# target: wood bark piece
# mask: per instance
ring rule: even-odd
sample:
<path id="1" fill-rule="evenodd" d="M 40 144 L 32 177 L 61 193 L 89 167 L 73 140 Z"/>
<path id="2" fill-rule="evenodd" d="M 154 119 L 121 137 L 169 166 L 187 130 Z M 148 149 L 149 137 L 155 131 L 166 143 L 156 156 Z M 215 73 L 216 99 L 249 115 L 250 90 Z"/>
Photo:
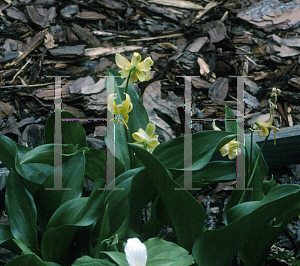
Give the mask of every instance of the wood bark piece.
<path id="1" fill-rule="evenodd" d="M 148 41 L 155 40 L 159 39 L 172 38 L 180 37 L 184 35 L 183 33 L 178 33 L 176 34 L 165 35 L 154 37 L 145 38 L 135 39 L 131 39 L 128 41 L 134 41 L 132 42 L 139 41 Z"/>
<path id="2" fill-rule="evenodd" d="M 135 51 L 140 50 L 144 47 L 140 46 L 135 46 L 134 45 L 130 46 L 114 47 L 109 48 L 101 47 L 93 48 L 89 48 L 84 50 L 84 56 L 88 56 L 91 58 L 89 59 L 94 59 L 100 56 L 109 55 L 119 53 Z"/>
<path id="3" fill-rule="evenodd" d="M 8 17 L 19 20 L 25 23 L 29 22 L 28 21 L 24 13 L 22 12 L 18 9 L 14 7 L 11 7 L 6 9 L 7 15 Z"/>
<path id="4" fill-rule="evenodd" d="M 96 38 L 90 30 L 86 28 L 84 28 L 76 24 L 73 24 L 73 27 L 72 27 L 75 32 L 79 37 L 79 38 L 88 43 L 94 46 L 98 46 L 100 45 L 100 41 Z"/>
<path id="5" fill-rule="evenodd" d="M 215 101 L 224 101 L 227 95 L 229 87 L 229 81 L 227 78 L 223 78 L 219 77 L 221 78 L 217 78 L 215 82 L 213 83 L 209 89 L 208 93 L 212 100 Z"/>
<path id="6" fill-rule="evenodd" d="M 80 19 L 87 20 L 100 20 L 108 18 L 104 15 L 96 12 L 87 11 L 83 11 L 83 12 L 77 14 L 75 17 Z"/>
<path id="7" fill-rule="evenodd" d="M 285 30 L 296 26 L 299 22 L 300 4 L 296 1 L 292 1 L 288 3 L 284 3 L 277 0 L 265 0 L 260 2 L 255 3 L 247 9 L 242 11 L 237 14 L 237 18 L 238 17 L 256 26 L 264 29 L 265 31 L 270 32 L 273 30 L 283 29 Z"/>
<path id="8" fill-rule="evenodd" d="M 84 49 L 85 45 L 78 45 L 74 46 L 61 46 L 54 49 L 49 50 L 50 53 L 54 56 L 83 56 L 84 54 Z"/>
<path id="9" fill-rule="evenodd" d="M 46 28 L 50 26 L 50 21 L 51 23 L 56 16 L 56 11 L 55 7 L 51 7 L 48 9 L 42 7 L 36 6 L 26 6 L 27 11 L 30 18 L 32 22 L 43 28 Z"/>
<path id="10" fill-rule="evenodd" d="M 204 8 L 203 6 L 190 1 L 172 0 L 148 0 L 148 2 L 162 5 L 166 6 L 170 6 L 178 8 L 193 10 L 204 10 Z"/>
<path id="11" fill-rule="evenodd" d="M 200 37 L 198 38 L 186 48 L 188 51 L 198 53 L 203 46 L 205 45 L 208 40 L 208 38 L 206 37 Z"/>
<path id="12" fill-rule="evenodd" d="M 162 99 L 161 94 L 161 85 L 160 80 L 152 83 L 148 86 L 144 92 L 143 97 L 143 103 L 149 115 L 149 121 L 154 124 L 155 124 L 156 128 L 156 132 L 163 141 L 166 141 L 175 137 L 174 133 L 168 124 L 156 114 L 159 112 L 163 115 L 166 115 L 173 119 L 174 122 L 180 123 L 179 115 L 177 110 L 177 106 L 174 102 L 178 97 L 175 95 L 169 95 L 166 99 Z"/>
<path id="13" fill-rule="evenodd" d="M 5 67 L 10 67 L 16 65 L 17 65 L 32 51 L 39 45 L 40 45 L 44 38 L 47 31 L 47 29 L 41 31 L 33 37 L 31 41 L 27 44 L 23 50 L 19 52 L 19 54 L 12 62 L 5 65 Z"/>

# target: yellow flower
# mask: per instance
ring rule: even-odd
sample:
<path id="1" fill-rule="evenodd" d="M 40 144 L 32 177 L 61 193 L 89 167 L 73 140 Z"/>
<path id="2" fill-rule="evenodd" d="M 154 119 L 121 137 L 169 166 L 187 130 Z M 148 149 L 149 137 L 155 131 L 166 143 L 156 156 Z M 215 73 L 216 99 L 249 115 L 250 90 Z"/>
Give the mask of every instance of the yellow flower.
<path id="1" fill-rule="evenodd" d="M 139 80 L 142 81 L 148 81 L 150 77 L 150 71 L 151 67 L 154 63 L 150 56 L 148 57 L 141 62 L 141 56 L 139 53 L 135 52 L 134 53 L 130 63 L 125 57 L 122 56 L 118 53 L 116 54 L 115 59 L 117 66 L 123 70 L 119 71 L 120 75 L 121 73 L 122 78 L 128 77 L 120 87 L 125 87 L 131 68 L 132 70 L 129 79 L 129 83 L 127 84 L 130 84 Z M 146 74 L 144 73 L 142 72 L 146 72 Z"/>
<path id="2" fill-rule="evenodd" d="M 118 124 L 119 122 L 121 126 L 122 121 L 124 123 L 127 129 L 128 129 L 127 124 L 129 117 L 128 113 L 132 110 L 133 106 L 130 100 L 130 96 L 129 95 L 125 93 L 126 97 L 125 101 L 122 102 L 122 104 L 116 105 L 114 99 L 116 96 L 116 94 L 110 94 L 108 98 L 108 110 L 112 113 L 116 115 L 115 120 L 116 118 Z"/>
<path id="3" fill-rule="evenodd" d="M 275 143 L 276 137 L 276 133 L 279 132 L 279 129 L 272 125 L 273 121 L 273 111 L 274 109 L 271 105 L 270 116 L 270 117 L 268 121 L 266 122 L 256 121 L 255 123 L 259 128 L 259 130 L 254 130 L 258 132 L 259 137 L 265 137 L 269 135 L 269 129 L 272 129 L 274 132 L 274 145 Z"/>
<path id="4" fill-rule="evenodd" d="M 152 153 L 155 147 L 160 144 L 158 140 L 158 135 L 153 135 L 155 131 L 155 125 L 150 123 L 149 123 L 146 128 L 146 131 L 144 131 L 141 127 L 138 131 L 138 132 L 133 133 L 132 136 L 137 142 L 132 143 L 135 144 L 145 149 L 151 153 Z"/>
<path id="5" fill-rule="evenodd" d="M 223 157 L 227 155 L 230 160 L 234 159 L 237 156 L 241 154 L 241 148 L 238 147 L 240 143 L 240 142 L 235 140 L 231 140 L 231 141 L 224 145 L 220 150 L 221 154 Z M 212 125 L 215 131 L 216 130 L 221 131 L 215 124 L 215 120 L 214 122 L 213 120 Z"/>

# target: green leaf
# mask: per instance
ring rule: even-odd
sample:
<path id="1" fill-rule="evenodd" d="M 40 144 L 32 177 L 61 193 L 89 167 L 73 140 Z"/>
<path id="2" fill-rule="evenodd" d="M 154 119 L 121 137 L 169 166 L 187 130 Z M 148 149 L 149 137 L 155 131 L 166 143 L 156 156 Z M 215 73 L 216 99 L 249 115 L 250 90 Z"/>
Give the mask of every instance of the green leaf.
<path id="1" fill-rule="evenodd" d="M 57 145 L 61 146 L 62 154 L 57 154 L 59 156 L 64 156 L 62 157 L 74 155 L 78 153 L 82 152 L 82 149 L 78 150 L 76 150 L 74 145 L 72 144 L 62 144 L 64 145 L 58 144 L 46 144 L 33 148 L 35 149 L 29 151 L 23 156 L 21 161 L 20 164 L 32 163 L 49 164 L 53 166 L 54 159 L 55 153 L 56 155 L 55 148 Z"/>
<path id="2" fill-rule="evenodd" d="M 105 254 L 107 255 L 120 266 L 128 266 L 128 264 L 125 254 L 120 252 L 110 251 L 102 251 L 101 254 Z"/>
<path id="3" fill-rule="evenodd" d="M 277 182 L 276 181 L 273 177 L 273 175 L 271 179 L 271 180 L 263 182 L 263 184 L 262 189 L 265 195 L 267 195 L 270 190 L 274 187 L 277 186 Z"/>
<path id="4" fill-rule="evenodd" d="M 273 218 L 272 224 L 268 224 L 260 230 L 255 233 L 239 252 L 239 255 L 245 265 L 250 266 L 263 265 L 264 262 L 268 254 L 271 247 L 281 233 L 287 226 L 289 222 L 299 214 L 300 210 L 300 202 L 296 202 L 296 203 L 288 205 L 287 208 L 274 219 Z M 262 238 L 261 236 L 265 236 Z"/>
<path id="5" fill-rule="evenodd" d="M 7 263 L 6 266 L 21 266 L 19 265 L 26 266 L 54 266 L 58 264 L 48 264 L 40 259 L 36 254 L 24 254 L 17 257 Z"/>
<path id="6" fill-rule="evenodd" d="M 9 218 L 9 223 L 12 235 L 19 240 L 29 247 L 34 249 L 38 249 L 37 234 L 38 236 L 37 227 L 37 212 L 33 197 L 28 191 L 22 184 L 18 177 L 11 171 L 6 181 L 6 196 L 5 200 L 6 204 L 6 210 L 8 214 Z"/>
<path id="7" fill-rule="evenodd" d="M 95 179 L 99 178 L 106 179 L 106 164 L 107 160 L 106 149 L 99 150 L 91 148 L 85 153 L 86 157 L 86 161 L 85 176 L 89 178 L 94 181 Z M 116 157 L 115 160 L 115 175 L 116 177 L 122 174 L 125 170 L 123 165 Z M 110 152 L 109 149 L 108 152 Z"/>
<path id="8" fill-rule="evenodd" d="M 143 243 L 146 245 L 147 251 L 148 260 L 147 261 L 147 266 L 150 265 L 156 265 L 151 263 L 149 263 L 153 260 L 164 259 L 172 260 L 174 262 L 173 263 L 169 265 L 180 266 L 185 266 L 192 265 L 194 262 L 193 256 L 188 254 L 190 253 L 189 252 L 183 248 L 172 242 L 169 242 L 164 240 L 160 238 L 152 238 Z M 161 264 L 155 264 L 158 265 L 166 265 L 163 263 Z"/>
<path id="9" fill-rule="evenodd" d="M 132 229 L 140 234 L 141 232 L 141 221 L 140 214 L 142 209 L 146 207 L 146 205 L 158 195 L 158 192 L 154 183 L 151 177 L 147 173 L 146 169 L 144 169 L 134 176 L 131 182 L 131 188 L 130 192 L 128 196 L 128 200 L 130 212 L 130 219 L 131 229 Z"/>
<path id="10" fill-rule="evenodd" d="M 117 231 L 120 227 L 125 219 L 128 214 L 129 216 L 129 209 L 127 199 L 129 193 L 131 189 L 131 184 L 132 178 L 140 172 L 144 168 L 136 168 L 131 170 L 127 171 L 115 179 L 117 189 L 113 190 L 109 190 L 105 191 L 105 205 L 109 203 L 109 217 L 111 234 L 118 233 Z"/>
<path id="11" fill-rule="evenodd" d="M 164 206 L 167 213 L 166 214 L 175 233 L 176 239 L 178 244 L 189 251 L 191 250 L 195 240 L 205 231 L 204 222 L 207 217 L 206 213 L 202 206 L 196 201 L 196 199 L 185 190 L 176 190 L 179 186 L 169 175 L 169 173 L 162 163 L 156 157 L 145 150 L 133 144 L 129 144 L 130 146 L 145 166 L 148 174 L 152 179 L 162 200 Z"/>
<path id="12" fill-rule="evenodd" d="M 85 147 L 87 147 L 86 136 L 85 130 L 79 121 L 61 121 L 62 143 L 60 144 L 72 144 L 78 149 Z M 55 111 L 54 113 L 50 115 L 47 121 L 45 128 L 45 133 L 44 144 L 49 144 L 54 143 L 55 121 Z M 66 111 L 62 110 L 61 113 L 61 118 L 78 118 L 74 115 Z"/>
<path id="13" fill-rule="evenodd" d="M 253 236 L 270 223 L 273 218 L 281 214 L 291 202 L 295 202 L 298 201 L 300 194 L 300 187 L 297 185 L 283 185 L 272 188 L 265 198 L 260 201 L 252 201 L 243 203 L 231 208 L 227 213 L 228 221 L 228 225 L 220 229 L 214 230 L 207 230 L 196 240 L 193 249 L 193 255 L 198 265 L 213 266 L 220 266 L 229 265 L 229 264 L 233 258 L 244 245 Z"/>
<path id="14" fill-rule="evenodd" d="M 193 188 L 201 188 L 210 184 L 228 181 L 236 179 L 236 161 L 214 161 L 207 164 L 206 166 L 199 170 L 193 171 L 192 175 L 193 181 Z M 171 168 L 170 172 L 180 176 L 174 180 L 181 186 L 184 186 L 184 171 L 180 170 L 172 170 Z"/>
<path id="15" fill-rule="evenodd" d="M 73 262 L 72 266 L 115 266 L 115 264 L 110 262 L 108 259 L 95 259 L 88 256 L 84 256 Z"/>
<path id="16" fill-rule="evenodd" d="M 60 206 L 50 219 L 41 243 L 41 251 L 44 259 L 65 265 L 72 263 L 70 254 L 71 250 L 71 244 L 78 227 L 86 227 L 94 224 L 101 216 L 104 209 L 104 199 L 103 190 L 97 190 L 105 185 L 105 181 L 101 179 L 96 179 L 92 191 L 90 198 L 81 198 L 70 200 Z"/>
<path id="17" fill-rule="evenodd" d="M 192 171 L 198 170 L 202 168 L 209 163 L 215 151 L 217 151 L 227 143 L 236 137 L 236 135 L 232 135 L 233 133 L 222 131 L 207 131 L 199 132 L 192 134 Z M 167 169 L 173 169 L 184 170 L 184 162 L 183 158 L 184 150 L 184 137 L 179 137 L 162 143 L 156 147 L 153 153 L 164 165 Z"/>
<path id="18" fill-rule="evenodd" d="M 194 262 L 193 256 L 189 255 L 188 251 L 177 245 L 175 243 L 166 241 L 160 238 L 152 238 L 144 242 L 147 250 L 147 261 L 146 266 L 166 266 L 170 265 L 175 266 L 187 266 L 192 265 Z M 128 262 L 127 262 L 125 254 L 120 252 L 100 252 L 107 255 L 113 260 L 120 266 L 128 266 Z"/>
<path id="19" fill-rule="evenodd" d="M 37 203 L 38 212 L 39 224 L 43 232 L 49 220 L 52 215 L 61 205 L 69 200 L 81 197 L 83 189 L 84 175 L 85 159 L 83 153 L 79 153 L 74 155 L 66 157 L 62 164 L 62 188 L 71 188 L 71 190 L 47 190 L 47 188 L 54 188 L 54 172 L 49 176 L 45 183 L 41 186 L 39 190 L 35 195 L 35 199 Z"/>
<path id="20" fill-rule="evenodd" d="M 42 165 L 37 163 L 25 165 L 20 166 L 20 161 L 25 154 L 30 151 L 30 148 L 26 147 L 14 142 L 9 138 L 5 136 L 0 134 L 0 159 L 5 165 L 9 170 L 19 177 L 23 184 L 30 193 L 34 194 L 41 184 L 43 184 L 52 171 L 52 167 L 48 165 Z"/>

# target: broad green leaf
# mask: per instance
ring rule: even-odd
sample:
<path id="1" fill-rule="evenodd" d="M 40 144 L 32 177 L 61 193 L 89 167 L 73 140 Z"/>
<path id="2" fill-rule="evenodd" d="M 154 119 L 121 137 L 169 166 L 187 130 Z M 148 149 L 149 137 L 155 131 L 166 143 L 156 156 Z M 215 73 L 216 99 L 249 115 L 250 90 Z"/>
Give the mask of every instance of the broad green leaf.
<path id="1" fill-rule="evenodd" d="M 72 144 L 78 149 L 85 147 L 87 147 L 86 136 L 85 130 L 79 121 L 61 121 L 62 143 L 60 144 Z M 44 144 L 47 144 L 54 143 L 55 121 L 55 111 L 54 113 L 50 115 L 46 123 L 45 129 L 45 133 Z M 73 118 L 78 119 L 77 117 L 69 112 L 62 110 L 61 113 L 61 118 Z"/>
<path id="2" fill-rule="evenodd" d="M 106 152 L 110 152 L 111 151 L 106 151 L 106 149 L 99 150 L 91 148 L 84 154 L 86 155 L 86 159 L 85 176 L 89 178 L 94 181 L 95 179 L 100 178 L 106 179 L 106 169 L 107 157 Z M 125 170 L 123 165 L 116 157 L 115 160 L 115 175 L 116 177 L 122 174 Z"/>
<path id="3" fill-rule="evenodd" d="M 210 184 L 221 182 L 223 182 L 233 180 L 236 178 L 236 162 L 234 161 L 214 161 L 209 163 L 204 167 L 202 169 L 198 170 L 192 172 L 193 184 L 193 188 L 201 188 Z M 181 186 L 184 186 L 184 171 L 178 170 L 174 170 L 170 169 L 171 173 L 173 173 L 177 175 L 179 175 L 180 176 L 174 180 Z"/>
<path id="4" fill-rule="evenodd" d="M 212 131 L 207 131 L 199 132 L 192 134 L 192 152 L 191 150 L 192 158 L 192 171 L 198 170 L 202 168 L 208 164 L 212 157 L 215 151 L 217 151 L 227 143 L 237 136 L 230 132 L 220 131 Z M 184 137 L 177 137 L 179 138 L 172 139 L 157 146 L 153 152 L 153 156 L 154 155 L 163 163 L 165 167 L 169 169 L 173 169 L 184 170 L 184 156 L 183 158 L 184 150 Z"/>
<path id="5" fill-rule="evenodd" d="M 97 179 L 94 184 L 90 198 L 79 198 L 67 201 L 56 210 L 49 222 L 45 233 L 42 240 L 41 247 L 42 256 L 46 260 L 52 261 L 63 265 L 72 263 L 70 254 L 71 250 L 71 244 L 78 227 L 86 227 L 94 224 L 101 216 L 104 209 L 104 195 L 103 191 L 97 189 L 104 186 L 105 181 L 101 179 Z"/>
<path id="6" fill-rule="evenodd" d="M 287 206 L 287 208 L 274 219 L 273 218 L 272 224 L 273 225 L 269 224 L 264 227 L 254 235 L 250 239 L 239 252 L 239 255 L 245 265 L 254 266 L 258 265 L 263 264 L 268 254 L 271 247 L 281 233 L 287 226 L 289 222 L 299 214 L 300 210 L 300 202 L 296 202 L 295 204 L 291 204 Z M 265 236 L 262 238 L 261 236 Z"/>
<path id="7" fill-rule="evenodd" d="M 146 207 L 146 205 L 158 195 L 158 192 L 154 183 L 151 177 L 147 173 L 146 169 L 144 169 L 134 176 L 131 182 L 131 188 L 130 192 L 128 196 L 128 200 L 130 212 L 130 221 L 131 227 L 135 232 L 141 233 L 141 221 L 140 214 L 142 209 Z"/>
<path id="8" fill-rule="evenodd" d="M 43 184 L 52 171 L 52 167 L 48 165 L 44 165 L 36 163 L 25 165 L 20 166 L 20 161 L 25 154 L 30 151 L 30 148 L 26 147 L 14 142 L 9 138 L 5 136 L 0 134 L 0 160 L 4 163 L 7 168 L 21 179 L 23 184 L 30 193 L 34 194 L 40 185 Z"/>
<path id="9" fill-rule="evenodd" d="M 84 176 L 85 160 L 83 152 L 78 154 L 67 157 L 62 164 L 62 188 L 72 188 L 69 190 L 46 190 L 46 188 L 54 188 L 55 178 L 53 174 L 49 176 L 45 183 L 41 186 L 38 192 L 35 197 L 38 201 L 38 204 L 47 209 L 51 216 L 57 208 L 67 201 L 72 199 L 81 197 L 83 189 Z"/>
<path id="10" fill-rule="evenodd" d="M 169 175 L 169 173 L 162 163 L 156 157 L 145 150 L 133 144 L 129 144 L 130 146 L 145 166 L 148 174 L 152 179 L 162 200 L 164 206 L 167 213 L 166 214 L 175 233 L 176 239 L 178 244 L 189 251 L 191 251 L 194 241 L 205 231 L 204 222 L 207 218 L 207 214 L 201 205 L 196 200 L 196 199 L 185 190 L 176 190 L 179 186 Z"/>
<path id="11" fill-rule="evenodd" d="M 127 199 L 127 196 L 130 191 L 130 187 L 132 178 L 144 168 L 136 168 L 125 172 L 116 178 L 115 179 L 115 189 L 113 189 L 113 182 L 108 185 L 107 189 L 104 194 L 105 202 L 104 200 L 105 207 L 109 202 L 109 212 L 110 230 L 110 234 L 114 237 L 117 232 L 120 238 L 126 237 L 122 235 L 127 231 L 128 222 L 127 217 L 129 214 Z M 103 220 L 104 210 L 99 220 L 94 228 L 92 235 L 93 239 L 99 237 L 102 219 Z M 98 244 L 98 242 L 93 242 L 94 246 Z"/>
<path id="12" fill-rule="evenodd" d="M 253 236 L 263 228 L 269 224 L 273 218 L 281 214 L 291 202 L 295 202 L 299 200 L 300 192 L 300 187 L 297 185 L 283 185 L 272 188 L 265 198 L 260 201 L 252 201 L 242 203 L 231 208 L 227 213 L 228 225 L 220 229 L 214 230 L 207 230 L 196 240 L 193 249 L 193 255 L 196 261 L 199 266 L 220 266 L 229 265 L 229 264 L 233 258 L 251 238 Z"/>
<path id="13" fill-rule="evenodd" d="M 107 252 L 108 251 L 102 251 L 101 254 L 105 254 L 107 255 L 120 266 L 128 266 L 128 264 L 125 254 L 120 252 L 111 251 Z"/>
<path id="14" fill-rule="evenodd" d="M 9 225 L 0 224 L 0 245 L 5 242 L 14 238 L 11 232 L 10 227 Z"/>
<path id="15" fill-rule="evenodd" d="M 190 253 L 189 252 L 183 248 L 172 242 L 169 242 L 164 240 L 160 238 L 152 238 L 143 243 L 146 245 L 147 251 L 148 260 L 147 261 L 147 266 L 149 261 L 149 266 L 151 260 L 164 259 L 172 260 L 174 263 L 169 265 L 179 266 L 185 266 L 192 265 L 194 262 L 193 256 L 188 254 Z M 165 265 L 163 262 L 161 265 Z M 156 264 L 151 264 L 151 265 L 155 265 Z"/>
<path id="16" fill-rule="evenodd" d="M 277 186 L 277 183 L 273 177 L 273 175 L 271 179 L 271 180 L 263 182 L 262 189 L 265 195 L 267 195 L 270 190 L 274 187 Z"/>
<path id="17" fill-rule="evenodd" d="M 0 224 L 0 246 L 1 246 L 17 254 L 28 253 L 33 253 L 30 249 L 19 240 L 15 239 L 11 233 L 10 226 L 8 225 Z"/>
<path id="18" fill-rule="evenodd" d="M 82 150 L 76 150 L 74 145 L 72 144 L 62 144 L 64 145 L 58 144 L 45 144 L 40 146 L 39 146 L 28 152 L 23 156 L 21 161 L 20 164 L 32 163 L 49 164 L 53 166 L 54 158 L 55 154 L 56 154 L 55 150 L 55 146 L 57 145 L 61 146 L 62 154 L 57 153 L 57 156 L 64 156 L 62 157 L 74 155 L 78 153 L 82 152 Z M 86 146 L 85 149 L 87 149 Z"/>
<path id="19" fill-rule="evenodd" d="M 73 262 L 72 266 L 116 266 L 116 264 L 112 263 L 107 259 L 98 259 L 92 258 L 88 256 L 84 256 Z"/>
<path id="20" fill-rule="evenodd" d="M 11 171 L 6 181 L 6 195 L 5 199 L 6 205 L 6 210 L 8 214 L 9 218 L 9 223 L 12 235 L 19 240 L 29 247 L 34 249 L 38 249 L 38 245 L 37 238 L 38 234 L 37 227 L 37 212 L 33 197 L 22 184 L 18 177 Z"/>
<path id="21" fill-rule="evenodd" d="M 144 242 L 147 250 L 147 261 L 146 266 L 166 266 L 170 265 L 175 266 L 187 266 L 192 265 L 194 262 L 193 256 L 189 255 L 188 251 L 179 246 L 174 243 L 166 241 L 160 238 L 152 238 Z M 125 254 L 120 252 L 100 252 L 107 255 L 113 260 L 120 266 L 128 266 L 128 262 L 127 262 Z"/>
<path id="22" fill-rule="evenodd" d="M 24 254 L 17 257 L 10 261 L 5 265 L 10 266 L 21 266 L 19 265 L 26 266 L 59 266 L 61 265 L 51 262 L 46 262 L 41 260 L 36 254 L 32 253 L 33 254 Z"/>

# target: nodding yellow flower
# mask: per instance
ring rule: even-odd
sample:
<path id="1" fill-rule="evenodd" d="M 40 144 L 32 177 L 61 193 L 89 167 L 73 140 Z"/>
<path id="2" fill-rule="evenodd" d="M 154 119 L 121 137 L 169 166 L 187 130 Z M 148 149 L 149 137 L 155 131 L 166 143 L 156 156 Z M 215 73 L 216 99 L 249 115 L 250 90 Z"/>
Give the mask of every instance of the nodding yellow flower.
<path id="1" fill-rule="evenodd" d="M 269 129 L 272 129 L 274 132 L 274 145 L 276 142 L 276 133 L 279 132 L 279 129 L 272 125 L 273 121 L 273 110 L 275 110 L 271 107 L 270 113 L 270 117 L 268 121 L 266 122 L 256 121 L 255 123 L 259 128 L 259 130 L 254 130 L 258 132 L 259 137 L 265 137 L 269 135 Z"/>
<path id="2" fill-rule="evenodd" d="M 155 131 L 155 125 L 150 123 L 149 123 L 146 128 L 146 131 L 144 131 L 141 127 L 138 131 L 138 132 L 133 133 L 132 136 L 137 142 L 132 143 L 135 144 L 145 149 L 151 153 L 152 153 L 156 146 L 160 144 L 158 140 L 158 135 L 153 135 Z"/>
<path id="3" fill-rule="evenodd" d="M 135 52 L 134 53 L 130 62 L 124 57 L 118 53 L 116 54 L 115 59 L 117 66 L 123 70 L 119 71 L 120 75 L 121 73 L 122 78 L 128 77 L 127 78 L 120 87 L 125 87 L 131 68 L 132 70 L 129 79 L 128 85 L 139 80 L 142 81 L 148 81 L 150 77 L 150 71 L 151 67 L 154 63 L 150 56 L 148 57 L 141 62 L 141 56 L 139 53 Z M 142 72 L 146 72 L 146 74 L 144 73 Z"/>
<path id="4" fill-rule="evenodd" d="M 241 154 L 241 148 L 239 148 L 239 146 L 240 142 L 235 140 L 231 140 L 231 141 L 224 145 L 220 150 L 221 154 L 223 157 L 227 155 L 230 160 L 234 159 L 237 156 Z M 215 124 L 215 120 L 214 122 L 213 120 L 212 125 L 215 131 L 216 130 L 221 131 L 221 129 L 219 129 Z"/>
<path id="5" fill-rule="evenodd" d="M 273 117 L 274 109 L 278 107 L 276 107 L 277 96 L 279 95 L 281 91 L 280 90 L 276 88 L 272 88 L 272 92 L 271 92 L 269 101 L 270 109 L 270 117 L 268 121 L 266 122 L 256 121 L 255 123 L 258 127 L 260 129 L 254 131 L 258 132 L 258 136 L 261 137 L 267 137 L 269 134 L 269 129 L 272 129 L 274 132 L 274 146 L 276 143 L 276 133 L 279 132 L 279 129 L 272 125 L 273 123 L 274 115 Z"/>
<path id="6" fill-rule="evenodd" d="M 116 118 L 118 124 L 119 122 L 121 126 L 122 123 L 122 121 L 128 130 L 127 124 L 129 117 L 128 113 L 132 110 L 133 106 L 130 100 L 130 96 L 126 93 L 125 92 L 126 97 L 125 101 L 122 102 L 122 104 L 116 105 L 114 99 L 116 96 L 116 94 L 110 94 L 108 98 L 108 110 L 112 113 L 116 115 L 115 120 Z"/>
<path id="7" fill-rule="evenodd" d="M 124 249 L 125 251 L 126 258 L 128 262 L 129 266 L 146 266 L 147 258 L 147 249 L 145 245 L 137 238 L 132 238 L 128 239 Z"/>

